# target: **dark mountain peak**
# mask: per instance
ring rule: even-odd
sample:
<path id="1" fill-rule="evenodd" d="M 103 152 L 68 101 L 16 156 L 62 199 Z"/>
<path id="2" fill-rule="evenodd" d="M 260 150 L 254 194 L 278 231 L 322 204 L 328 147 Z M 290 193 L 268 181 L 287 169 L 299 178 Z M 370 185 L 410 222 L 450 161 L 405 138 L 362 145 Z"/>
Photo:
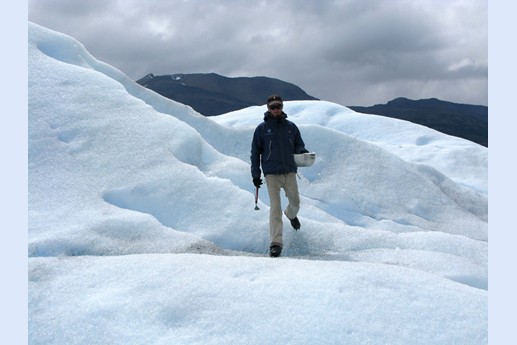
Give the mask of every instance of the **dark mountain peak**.
<path id="1" fill-rule="evenodd" d="M 150 73 L 148 74 L 142 78 L 136 81 L 137 83 L 141 85 L 146 86 L 146 85 L 149 81 L 155 77 L 152 73 Z"/>
<path id="2" fill-rule="evenodd" d="M 158 76 L 150 73 L 136 82 L 168 98 L 190 106 L 200 113 L 206 116 L 218 115 L 232 111 L 256 105 L 263 105 L 271 94 L 280 94 L 284 100 L 317 100 L 317 98 L 309 95 L 296 85 L 277 79 L 262 76 L 248 77 L 228 77 L 213 73 L 200 73 L 182 74 L 184 73 Z"/>
<path id="3" fill-rule="evenodd" d="M 445 101 L 440 100 L 436 98 L 422 99 L 418 100 L 414 100 L 407 98 L 403 97 L 399 97 L 387 102 L 386 105 L 391 106 L 405 106 L 418 107 L 427 105 L 432 106 L 437 106 L 447 104 L 453 104 L 453 103 Z"/>
<path id="4" fill-rule="evenodd" d="M 484 106 L 454 103 L 433 98 L 417 100 L 413 100 L 406 98 L 400 97 L 390 101 L 385 104 L 378 104 L 370 107 L 354 106 L 348 107 L 356 112 L 380 115 L 409 121 L 429 127 L 447 134 L 457 136 L 477 143 L 484 146 L 488 147 L 488 107 Z"/>
<path id="5" fill-rule="evenodd" d="M 472 105 L 468 104 L 456 103 L 448 101 L 441 100 L 437 98 L 430 98 L 426 99 L 414 100 L 403 97 L 399 97 L 389 101 L 385 104 L 378 104 L 374 106 L 409 106 L 418 108 L 431 107 L 435 108 L 436 107 L 443 108 L 443 109 L 452 107 L 459 109 L 463 107 L 468 108 L 477 107 L 480 109 L 488 109 L 488 107 L 479 105 Z"/>
<path id="6" fill-rule="evenodd" d="M 404 105 L 409 104 L 414 101 L 407 98 L 401 97 L 399 97 L 387 102 L 386 105 L 396 106 L 400 105 Z M 377 104 L 380 105 L 382 104 Z"/>

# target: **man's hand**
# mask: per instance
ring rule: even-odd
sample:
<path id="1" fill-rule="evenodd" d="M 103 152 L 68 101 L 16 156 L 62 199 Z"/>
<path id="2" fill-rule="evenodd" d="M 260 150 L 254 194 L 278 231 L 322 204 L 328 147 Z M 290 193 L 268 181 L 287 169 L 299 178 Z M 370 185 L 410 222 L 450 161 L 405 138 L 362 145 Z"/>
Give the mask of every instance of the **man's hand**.
<path id="1" fill-rule="evenodd" d="M 254 183 L 255 187 L 260 188 L 260 185 L 264 184 L 263 183 L 261 178 L 253 178 L 253 185 Z"/>

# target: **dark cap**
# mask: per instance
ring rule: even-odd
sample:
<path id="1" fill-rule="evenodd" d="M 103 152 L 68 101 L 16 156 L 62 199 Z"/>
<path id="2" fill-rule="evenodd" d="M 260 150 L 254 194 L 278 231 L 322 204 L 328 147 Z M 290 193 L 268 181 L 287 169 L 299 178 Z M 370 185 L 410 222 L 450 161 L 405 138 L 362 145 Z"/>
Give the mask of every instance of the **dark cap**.
<path id="1" fill-rule="evenodd" d="M 267 105 L 268 107 L 275 104 L 283 104 L 282 98 L 280 96 L 276 95 L 272 95 L 268 97 L 267 101 Z"/>

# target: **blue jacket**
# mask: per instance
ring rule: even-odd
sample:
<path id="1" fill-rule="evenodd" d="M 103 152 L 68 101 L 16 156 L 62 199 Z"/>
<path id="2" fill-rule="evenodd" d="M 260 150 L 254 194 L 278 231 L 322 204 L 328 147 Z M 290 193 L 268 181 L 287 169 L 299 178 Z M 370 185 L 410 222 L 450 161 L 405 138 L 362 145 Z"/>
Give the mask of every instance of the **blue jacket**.
<path id="1" fill-rule="evenodd" d="M 260 164 L 264 175 L 273 174 L 283 174 L 293 172 L 297 172 L 297 167 L 294 160 L 293 154 L 307 152 L 298 127 L 292 122 L 287 119 L 287 115 L 282 112 L 282 116 L 278 119 L 274 118 L 268 111 L 264 115 L 264 121 L 257 126 L 254 133 L 251 148 L 251 170 L 252 178 L 260 178 L 261 174 Z"/>

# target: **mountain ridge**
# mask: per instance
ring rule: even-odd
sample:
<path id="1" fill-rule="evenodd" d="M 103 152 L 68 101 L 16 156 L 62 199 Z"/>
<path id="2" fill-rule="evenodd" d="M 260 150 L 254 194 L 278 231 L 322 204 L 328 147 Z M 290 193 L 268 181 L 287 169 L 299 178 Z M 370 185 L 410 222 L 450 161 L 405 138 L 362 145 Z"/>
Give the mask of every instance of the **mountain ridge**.
<path id="1" fill-rule="evenodd" d="M 163 96 L 173 100 L 190 106 L 196 111 L 205 116 L 216 116 L 253 106 L 264 105 L 268 96 L 272 94 L 280 94 L 285 101 L 300 100 L 320 100 L 308 94 L 302 89 L 294 84 L 277 79 L 263 76 L 247 77 L 227 77 L 214 73 L 201 73 L 156 75 L 150 73 L 135 82 Z M 415 100 L 399 97 L 385 103 L 371 106 L 346 106 L 356 112 L 379 115 L 408 121 L 428 127 L 449 135 L 460 137 L 484 146 L 488 148 L 488 106 L 455 103 L 434 98 Z"/>
<path id="2" fill-rule="evenodd" d="M 231 78 L 212 73 L 173 74 L 157 76 L 150 73 L 135 82 L 156 92 L 165 97 L 190 106 L 198 112 L 206 116 L 215 116 L 256 105 L 263 105 L 269 95 L 277 93 L 281 95 L 284 100 L 318 100 L 317 98 L 309 95 L 298 86 L 278 79 L 261 76 L 251 77 L 237 77 Z"/>
<path id="3" fill-rule="evenodd" d="M 402 97 L 398 97 L 384 104 L 377 104 L 369 107 L 361 106 L 346 106 L 356 112 L 380 115 L 405 120 L 432 128 L 443 133 L 463 138 L 477 143 L 488 148 L 488 107 L 480 105 L 475 105 L 456 103 L 440 100 L 436 98 L 413 100 Z"/>

